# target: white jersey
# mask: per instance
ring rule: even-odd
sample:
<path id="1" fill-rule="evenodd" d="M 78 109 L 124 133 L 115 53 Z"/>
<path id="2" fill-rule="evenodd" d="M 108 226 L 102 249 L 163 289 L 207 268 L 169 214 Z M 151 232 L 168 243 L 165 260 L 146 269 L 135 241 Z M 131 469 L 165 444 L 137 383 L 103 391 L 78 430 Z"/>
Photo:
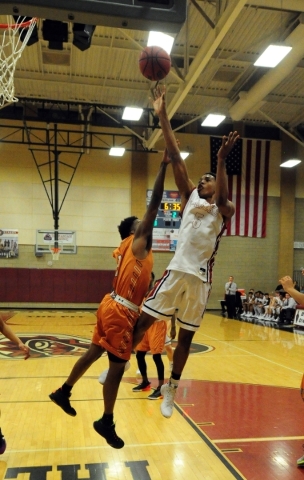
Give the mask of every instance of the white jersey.
<path id="1" fill-rule="evenodd" d="M 204 199 L 200 198 L 196 188 L 192 192 L 188 200 L 182 213 L 182 219 L 179 231 L 176 252 L 167 269 L 170 270 L 175 270 L 192 274 L 200 278 L 205 282 L 212 283 L 212 270 L 219 243 L 225 228 L 223 217 L 220 213 L 216 204 L 210 204 Z"/>

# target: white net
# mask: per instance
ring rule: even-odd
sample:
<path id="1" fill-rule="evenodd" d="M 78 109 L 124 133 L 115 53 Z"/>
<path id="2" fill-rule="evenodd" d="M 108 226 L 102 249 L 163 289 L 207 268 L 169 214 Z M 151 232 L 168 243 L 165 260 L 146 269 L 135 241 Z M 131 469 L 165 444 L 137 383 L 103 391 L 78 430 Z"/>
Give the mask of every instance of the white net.
<path id="1" fill-rule="evenodd" d="M 59 259 L 60 254 L 61 252 L 61 248 L 51 247 L 50 248 L 52 254 L 52 258 L 54 261 L 58 261 Z"/>
<path id="2" fill-rule="evenodd" d="M 37 18 L 19 17 L 16 22 L 13 17 L 8 15 L 7 18 L 7 24 L 0 24 L 0 108 L 18 100 L 14 95 L 15 90 L 14 85 L 14 75 L 17 62 L 31 35 L 36 24 Z"/>

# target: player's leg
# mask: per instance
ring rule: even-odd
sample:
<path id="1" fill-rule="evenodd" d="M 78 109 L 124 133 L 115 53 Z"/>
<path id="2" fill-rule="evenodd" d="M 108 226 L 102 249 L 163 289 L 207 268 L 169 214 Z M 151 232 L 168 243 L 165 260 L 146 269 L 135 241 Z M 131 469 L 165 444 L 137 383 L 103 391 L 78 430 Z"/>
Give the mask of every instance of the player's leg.
<path id="1" fill-rule="evenodd" d="M 146 331 L 152 326 L 156 319 L 157 318 L 153 317 L 145 312 L 142 311 L 140 315 L 134 328 L 133 335 L 133 350 L 136 349 L 136 348 L 143 338 Z"/>
<path id="2" fill-rule="evenodd" d="M 147 375 L 147 366 L 145 358 L 147 353 L 146 351 L 138 350 L 136 353 L 136 357 L 138 365 L 138 367 L 142 377 L 142 382 L 131 390 L 134 392 L 149 391 L 151 387 L 150 386 L 150 382 Z"/>
<path id="3" fill-rule="evenodd" d="M 104 412 L 101 418 L 93 423 L 95 431 L 105 439 L 109 445 L 118 450 L 124 446 L 123 440 L 116 435 L 114 420 L 114 409 L 117 397 L 119 386 L 124 372 L 126 360 L 120 359 L 108 351 L 109 363 L 109 370 L 103 387 L 104 405 Z"/>
<path id="4" fill-rule="evenodd" d="M 58 389 L 49 395 L 49 398 L 55 403 L 63 409 L 65 413 L 72 416 L 76 416 L 77 412 L 71 405 L 69 399 L 71 395 L 71 391 L 74 385 L 83 375 L 88 369 L 102 354 L 104 350 L 100 345 L 96 345 L 91 342 L 89 349 L 78 359 L 73 368 L 68 378 L 64 384 Z"/>

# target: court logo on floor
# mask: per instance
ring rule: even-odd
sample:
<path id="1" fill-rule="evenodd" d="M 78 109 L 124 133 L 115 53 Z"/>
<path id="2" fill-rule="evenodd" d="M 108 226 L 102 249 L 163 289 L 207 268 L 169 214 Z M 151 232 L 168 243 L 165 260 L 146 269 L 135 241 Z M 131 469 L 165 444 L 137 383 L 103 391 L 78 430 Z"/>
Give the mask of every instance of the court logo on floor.
<path id="1" fill-rule="evenodd" d="M 59 334 L 50 335 L 48 334 L 18 334 L 19 337 L 24 344 L 30 348 L 30 357 L 35 358 L 65 356 L 81 356 L 88 348 L 91 343 L 90 339 L 83 338 L 69 335 Z M 18 348 L 18 346 L 5 337 L 0 339 L 0 359 L 18 359 L 22 358 L 23 354 Z"/>
<path id="2" fill-rule="evenodd" d="M 51 335 L 47 334 L 24 334 L 17 334 L 24 344 L 30 348 L 30 358 L 37 358 L 53 357 L 66 356 L 80 356 L 87 351 L 91 343 L 90 339 L 83 338 L 75 336 L 60 334 L 55 334 Z M 0 340 L 0 359 L 19 359 L 24 356 L 21 350 L 18 349 L 17 345 L 5 337 L 1 337 Z M 204 344 L 192 343 L 191 345 L 190 354 L 207 353 L 215 349 L 214 347 Z M 173 348 L 177 345 L 173 340 L 172 344 Z"/>
<path id="3" fill-rule="evenodd" d="M 208 353 L 214 350 L 214 347 L 210 345 L 204 344 L 200 344 L 193 342 L 191 344 L 190 350 L 190 354 L 207 353 Z M 175 348 L 177 346 L 177 342 L 173 341 L 172 343 L 172 347 Z"/>

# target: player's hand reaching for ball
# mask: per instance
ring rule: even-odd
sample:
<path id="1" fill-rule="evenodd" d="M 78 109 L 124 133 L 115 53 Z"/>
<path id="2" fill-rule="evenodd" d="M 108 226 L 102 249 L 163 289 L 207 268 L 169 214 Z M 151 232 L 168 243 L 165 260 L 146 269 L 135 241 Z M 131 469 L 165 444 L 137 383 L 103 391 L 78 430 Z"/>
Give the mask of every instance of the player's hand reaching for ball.
<path id="1" fill-rule="evenodd" d="M 165 110 L 166 105 L 165 102 L 165 87 L 163 86 L 158 85 L 154 90 L 153 95 L 154 93 L 154 98 L 153 105 L 154 111 L 157 116 L 161 115 Z"/>
<path id="2" fill-rule="evenodd" d="M 237 131 L 233 132 L 230 132 L 228 136 L 223 136 L 222 140 L 222 144 L 218 152 L 218 157 L 223 159 L 227 157 L 232 149 L 234 145 L 236 142 L 240 137 Z"/>

